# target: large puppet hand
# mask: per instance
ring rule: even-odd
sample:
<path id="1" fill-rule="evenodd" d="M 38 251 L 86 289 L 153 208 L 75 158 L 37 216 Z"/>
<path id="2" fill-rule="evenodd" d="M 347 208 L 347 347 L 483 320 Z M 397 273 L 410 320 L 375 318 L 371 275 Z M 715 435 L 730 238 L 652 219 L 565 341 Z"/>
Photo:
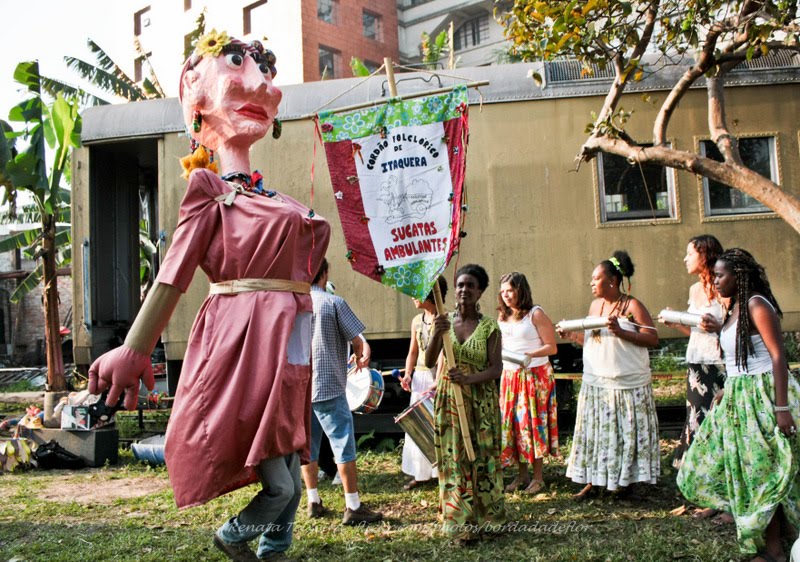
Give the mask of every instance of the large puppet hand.
<path id="1" fill-rule="evenodd" d="M 140 381 L 143 381 L 148 390 L 153 391 L 155 384 L 154 376 L 152 370 L 151 360 L 149 356 L 131 349 L 125 344 L 104 354 L 93 363 L 89 370 L 89 393 L 98 394 L 108 389 L 106 404 L 110 406 L 116 405 L 125 390 L 125 400 L 124 405 L 127 410 L 134 410 L 137 406 Z"/>

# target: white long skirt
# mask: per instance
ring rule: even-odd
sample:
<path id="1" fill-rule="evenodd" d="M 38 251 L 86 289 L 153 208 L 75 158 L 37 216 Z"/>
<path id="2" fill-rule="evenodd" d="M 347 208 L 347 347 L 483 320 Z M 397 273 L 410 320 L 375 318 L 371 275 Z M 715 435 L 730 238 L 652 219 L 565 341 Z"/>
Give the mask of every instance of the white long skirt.
<path id="1" fill-rule="evenodd" d="M 583 383 L 579 394 L 573 442 L 566 475 L 576 483 L 584 484 L 589 483 L 612 490 L 639 482 L 655 484 L 660 473 L 660 452 L 658 434 L 658 425 L 651 383 L 630 390 L 614 390 L 597 387 Z"/>

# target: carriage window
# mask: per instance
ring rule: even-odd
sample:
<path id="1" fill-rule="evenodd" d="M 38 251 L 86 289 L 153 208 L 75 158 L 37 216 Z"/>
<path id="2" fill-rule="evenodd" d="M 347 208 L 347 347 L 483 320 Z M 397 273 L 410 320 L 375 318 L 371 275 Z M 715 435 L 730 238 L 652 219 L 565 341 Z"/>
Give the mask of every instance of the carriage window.
<path id="1" fill-rule="evenodd" d="M 716 181 L 703 177 L 703 196 L 706 216 L 768 213 L 773 211 L 753 198 L 738 190 Z M 777 162 L 775 137 L 746 137 L 739 139 L 739 148 L 741 157 L 745 166 L 778 184 Z M 700 148 L 701 154 L 717 161 L 724 161 L 715 143 L 709 140 L 700 141 Z"/>
<path id="2" fill-rule="evenodd" d="M 631 164 L 623 157 L 602 152 L 597 159 L 601 208 L 601 222 L 640 220 L 659 218 L 677 218 L 674 176 L 673 169 L 649 163 Z"/>

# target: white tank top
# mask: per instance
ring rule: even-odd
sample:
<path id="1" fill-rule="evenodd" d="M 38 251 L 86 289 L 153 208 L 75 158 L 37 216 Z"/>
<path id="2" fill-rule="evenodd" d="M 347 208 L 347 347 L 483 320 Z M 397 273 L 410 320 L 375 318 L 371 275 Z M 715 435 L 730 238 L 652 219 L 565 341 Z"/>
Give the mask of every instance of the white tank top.
<path id="1" fill-rule="evenodd" d="M 586 330 L 584 336 L 583 358 L 584 366 L 583 381 L 591 385 L 611 389 L 630 389 L 643 386 L 651 382 L 651 375 L 648 350 L 616 336 L 606 328 L 601 328 L 599 332 L 599 341 L 591 335 L 594 330 Z M 619 325 L 624 331 L 636 331 L 632 323 L 624 318 L 618 318 Z"/>
<path id="2" fill-rule="evenodd" d="M 537 329 L 533 323 L 533 314 L 536 309 L 542 309 L 536 305 L 525 317 L 520 320 L 515 322 L 503 321 L 498 321 L 502 336 L 502 346 L 504 350 L 512 351 L 518 353 L 530 352 L 542 347 L 543 343 Z M 529 367 L 536 367 L 547 364 L 550 359 L 546 356 L 541 357 L 533 357 L 530 362 Z M 503 360 L 503 369 L 514 371 L 520 368 L 518 364 Z"/>
<path id="3" fill-rule="evenodd" d="M 772 359 L 760 334 L 750 335 L 754 350 L 754 354 L 748 354 L 747 361 L 747 371 L 736 365 L 736 329 L 738 322 L 738 317 L 736 322 L 722 328 L 720 335 L 720 345 L 724 354 L 727 376 L 759 375 L 773 370 Z M 755 295 L 749 299 L 760 298 L 775 311 L 774 306 L 764 297 L 760 295 Z"/>
<path id="4" fill-rule="evenodd" d="M 692 327 L 686 351 L 686 362 L 694 364 L 723 364 L 718 334 L 706 332 L 697 327 Z M 715 298 L 710 304 L 698 305 L 690 297 L 688 312 L 701 315 L 710 314 L 719 321 L 723 321 L 724 311 L 721 303 Z M 695 291 L 703 291 L 702 285 L 698 282 Z"/>

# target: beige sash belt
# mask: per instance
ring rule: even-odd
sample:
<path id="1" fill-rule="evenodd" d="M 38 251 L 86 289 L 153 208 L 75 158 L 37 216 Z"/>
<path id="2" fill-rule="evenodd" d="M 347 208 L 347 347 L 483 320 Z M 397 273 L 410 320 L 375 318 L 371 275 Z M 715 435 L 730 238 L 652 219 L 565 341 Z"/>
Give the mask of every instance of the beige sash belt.
<path id="1" fill-rule="evenodd" d="M 263 291 L 270 291 L 291 292 L 305 294 L 310 294 L 310 284 L 306 282 L 277 279 L 238 279 L 210 284 L 209 295 L 222 294 L 234 294 L 246 292 Z"/>

